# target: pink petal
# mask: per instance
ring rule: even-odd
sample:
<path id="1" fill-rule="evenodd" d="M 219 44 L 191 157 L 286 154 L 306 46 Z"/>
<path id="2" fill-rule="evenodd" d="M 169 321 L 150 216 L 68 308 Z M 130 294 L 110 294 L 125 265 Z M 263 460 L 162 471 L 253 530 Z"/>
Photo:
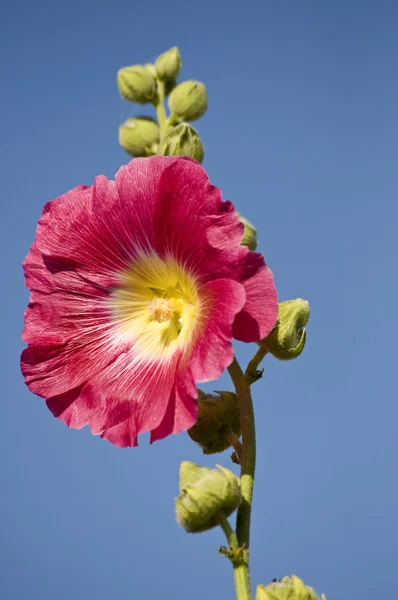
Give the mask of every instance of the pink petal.
<path id="1" fill-rule="evenodd" d="M 188 429 L 193 426 L 197 418 L 197 400 L 198 392 L 189 369 L 178 372 L 176 379 L 164 417 L 158 427 L 152 431 L 150 439 L 151 443 L 162 439 L 171 434 L 179 433 Z"/>
<path id="2" fill-rule="evenodd" d="M 278 299 L 272 272 L 264 263 L 262 256 L 256 253 L 250 252 L 247 256 L 247 268 L 243 269 L 241 281 L 246 293 L 246 302 L 242 310 L 236 317 L 233 327 L 233 335 L 235 339 L 245 342 L 254 342 L 264 338 L 271 332 L 275 325 L 278 312 Z M 254 261 L 258 261 L 259 265 L 253 266 Z M 244 278 L 246 273 L 247 278 Z"/>
<path id="3" fill-rule="evenodd" d="M 161 424 L 172 398 L 176 372 L 177 357 L 167 363 L 139 362 L 132 351 L 122 355 L 113 363 L 104 368 L 85 384 L 75 389 L 47 400 L 47 405 L 56 417 L 62 420 L 70 427 L 79 428 L 89 425 L 92 432 L 110 441 L 120 447 L 136 446 L 138 434 L 154 430 Z"/>
<path id="4" fill-rule="evenodd" d="M 158 192 L 160 176 L 163 170 L 177 159 L 169 157 L 154 157 L 150 159 L 136 159 L 120 169 L 116 176 L 116 181 L 110 181 L 104 176 L 97 177 L 94 185 L 90 188 L 81 186 L 48 204 L 38 226 L 36 240 L 37 249 L 46 256 L 58 259 L 59 265 L 69 266 L 92 281 L 111 286 L 115 283 L 109 276 L 126 268 L 139 250 L 148 251 L 152 246 L 152 217 Z"/>
<path id="5" fill-rule="evenodd" d="M 219 270 L 219 264 L 228 263 L 230 252 L 238 248 L 243 232 L 243 228 L 230 202 L 222 202 L 219 189 L 211 185 L 205 172 L 198 164 L 178 160 L 163 172 L 160 182 L 159 196 L 154 215 L 153 226 L 155 248 L 160 256 L 172 255 L 183 264 L 187 265 L 205 281 L 213 279 L 213 275 L 224 276 Z"/>
<path id="6" fill-rule="evenodd" d="M 194 271 L 203 282 L 220 278 L 229 278 L 241 282 L 245 287 L 247 298 L 243 311 L 237 316 L 233 331 L 234 337 L 242 341 L 249 342 L 257 341 L 268 335 L 275 325 L 277 314 L 277 295 L 271 270 L 265 265 L 262 255 L 239 246 L 242 236 L 243 228 L 230 202 L 222 202 L 219 190 L 210 185 L 207 175 L 198 164 L 175 162 L 163 172 L 160 183 L 159 198 L 154 215 L 154 236 L 157 249 L 160 255 L 172 254 Z M 176 227 L 176 223 L 182 223 L 183 227 Z"/>
<path id="7" fill-rule="evenodd" d="M 231 364 L 234 354 L 232 343 L 232 327 L 236 316 L 244 306 L 246 297 L 244 287 L 236 281 L 219 279 L 208 283 L 203 288 L 203 294 L 209 297 L 206 319 L 203 330 L 196 341 L 191 355 L 189 359 L 191 371 L 196 382 L 203 382 L 217 379 L 225 369 Z"/>

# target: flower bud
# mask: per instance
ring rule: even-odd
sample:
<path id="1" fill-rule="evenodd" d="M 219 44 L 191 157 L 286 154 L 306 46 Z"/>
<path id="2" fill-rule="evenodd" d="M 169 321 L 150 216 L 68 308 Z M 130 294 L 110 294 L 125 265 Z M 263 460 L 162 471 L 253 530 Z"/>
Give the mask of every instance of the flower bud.
<path id="1" fill-rule="evenodd" d="M 176 515 L 177 521 L 187 532 L 192 533 L 202 532 L 215 527 L 219 524 L 220 512 L 227 517 L 236 509 L 241 500 L 239 480 L 233 473 L 221 466 L 215 469 L 201 467 L 190 462 L 182 462 L 180 469 L 180 494 L 176 501 Z"/>
<path id="2" fill-rule="evenodd" d="M 248 247 L 251 251 L 255 251 L 257 247 L 257 230 L 247 219 L 243 217 L 238 213 L 239 220 L 244 226 L 244 234 L 240 245 Z"/>
<path id="3" fill-rule="evenodd" d="M 158 125 L 154 119 L 147 117 L 139 117 L 126 120 L 119 128 L 119 143 L 132 157 L 147 157 L 156 154 L 159 142 L 159 129 Z"/>
<path id="4" fill-rule="evenodd" d="M 188 80 L 176 86 L 170 94 L 168 102 L 171 113 L 182 120 L 190 122 L 199 119 L 206 112 L 208 99 L 205 85 L 203 83 L 191 80 Z"/>
<path id="5" fill-rule="evenodd" d="M 155 66 L 158 78 L 162 81 L 175 81 L 178 76 L 182 66 L 181 58 L 179 50 L 177 47 L 173 47 L 164 53 L 159 56 L 155 62 Z"/>
<path id="6" fill-rule="evenodd" d="M 293 575 L 291 578 L 285 577 L 279 582 L 274 582 L 266 586 L 258 585 L 256 595 L 256 600 L 320 600 L 319 597 L 311 587 L 306 586 L 302 580 Z M 321 600 L 326 600 L 326 597 L 322 593 Z"/>
<path id="7" fill-rule="evenodd" d="M 193 158 L 201 163 L 204 157 L 204 149 L 198 133 L 192 126 L 186 123 L 182 123 L 169 130 L 160 145 L 159 150 L 159 155 L 170 156 L 187 156 Z"/>
<path id="8" fill-rule="evenodd" d="M 117 76 L 118 85 L 121 96 L 129 101 L 142 104 L 149 103 L 156 103 L 157 99 L 157 85 L 155 68 L 151 65 L 133 65 L 135 66 L 125 67 L 119 70 Z"/>
<path id="9" fill-rule="evenodd" d="M 298 357 L 301 353 L 304 347 L 306 339 L 306 329 L 303 329 L 309 320 L 310 312 L 309 302 L 301 299 L 280 302 L 278 309 L 278 316 L 276 325 L 270 334 L 258 343 L 266 348 L 275 357 L 281 360 L 289 360 Z"/>
<path id="10" fill-rule="evenodd" d="M 212 454 L 222 452 L 227 449 L 231 445 L 224 435 L 224 430 L 231 430 L 239 438 L 241 433 L 240 426 L 239 408 L 236 394 L 232 392 L 221 391 L 214 395 L 205 394 L 199 391 L 198 410 L 198 415 L 196 424 L 187 431 L 192 440 L 198 443 L 203 450 L 203 454 Z"/>

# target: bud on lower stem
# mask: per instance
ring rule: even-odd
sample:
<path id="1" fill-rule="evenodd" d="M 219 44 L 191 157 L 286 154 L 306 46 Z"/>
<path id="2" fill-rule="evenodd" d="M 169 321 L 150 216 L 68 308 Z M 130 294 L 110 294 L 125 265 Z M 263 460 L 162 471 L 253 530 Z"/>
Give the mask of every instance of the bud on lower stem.
<path id="1" fill-rule="evenodd" d="M 294 575 L 290 578 L 285 576 L 280 582 L 274 582 L 266 586 L 259 585 L 257 588 L 256 600 L 319 600 L 319 597 L 313 589 L 305 585 L 303 581 Z M 321 600 L 326 600 L 326 597 L 322 593 Z"/>
<path id="2" fill-rule="evenodd" d="M 220 522 L 220 513 L 227 517 L 236 509 L 241 500 L 239 480 L 232 472 L 220 466 L 216 469 L 210 469 L 196 465 L 190 462 L 182 462 L 180 469 L 180 494 L 176 501 L 176 517 L 179 524 L 189 533 L 198 533 L 218 526 Z"/>
<path id="3" fill-rule="evenodd" d="M 212 454 L 222 452 L 231 446 L 225 435 L 226 430 L 232 431 L 239 439 L 241 433 L 239 407 L 236 394 L 232 392 L 219 391 L 217 395 L 207 395 L 199 392 L 198 411 L 197 423 L 187 431 L 191 439 L 200 445 L 204 454 Z"/>

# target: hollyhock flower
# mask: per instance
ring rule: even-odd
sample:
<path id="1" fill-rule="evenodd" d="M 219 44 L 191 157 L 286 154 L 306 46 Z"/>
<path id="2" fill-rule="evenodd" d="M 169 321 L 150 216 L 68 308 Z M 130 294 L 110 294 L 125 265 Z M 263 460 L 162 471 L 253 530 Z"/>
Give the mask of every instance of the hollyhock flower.
<path id="1" fill-rule="evenodd" d="M 277 315 L 277 298 L 272 275 L 261 255 L 239 245 L 243 234 L 243 228 L 231 203 L 222 201 L 219 189 L 211 185 L 205 172 L 198 163 L 185 158 L 155 157 L 134 160 L 119 170 L 113 182 L 100 175 L 92 187 L 80 186 L 47 204 L 39 221 L 35 240 L 24 262 L 26 285 L 32 292 L 26 313 L 23 338 L 28 344 L 21 357 L 22 371 L 29 389 L 43 398 L 54 415 L 74 429 L 89 425 L 92 432 L 120 447 L 136 445 L 138 433 L 151 432 L 151 441 L 188 429 L 195 423 L 197 412 L 197 383 L 217 379 L 233 358 L 232 337 L 247 342 L 261 340 L 273 329 Z"/>

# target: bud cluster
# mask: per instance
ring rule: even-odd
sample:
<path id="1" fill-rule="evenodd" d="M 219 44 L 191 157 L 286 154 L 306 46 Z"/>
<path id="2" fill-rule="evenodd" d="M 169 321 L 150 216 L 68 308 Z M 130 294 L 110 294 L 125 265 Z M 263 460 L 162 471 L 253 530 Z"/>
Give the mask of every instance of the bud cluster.
<path id="1" fill-rule="evenodd" d="M 188 156 L 202 163 L 204 156 L 204 149 L 199 134 L 189 123 L 198 119 L 206 112 L 208 102 L 206 87 L 202 82 L 190 80 L 179 83 L 177 81 L 182 65 L 180 53 L 176 46 L 159 56 L 153 64 L 127 66 L 119 70 L 117 76 L 118 88 L 122 97 L 131 102 L 141 104 L 152 104 L 156 110 L 158 122 L 149 117 L 139 117 L 127 120 L 119 128 L 119 143 L 132 157 L 146 157 L 156 154 L 172 156 Z M 164 99 L 168 95 L 169 116 L 167 116 L 164 106 Z"/>

